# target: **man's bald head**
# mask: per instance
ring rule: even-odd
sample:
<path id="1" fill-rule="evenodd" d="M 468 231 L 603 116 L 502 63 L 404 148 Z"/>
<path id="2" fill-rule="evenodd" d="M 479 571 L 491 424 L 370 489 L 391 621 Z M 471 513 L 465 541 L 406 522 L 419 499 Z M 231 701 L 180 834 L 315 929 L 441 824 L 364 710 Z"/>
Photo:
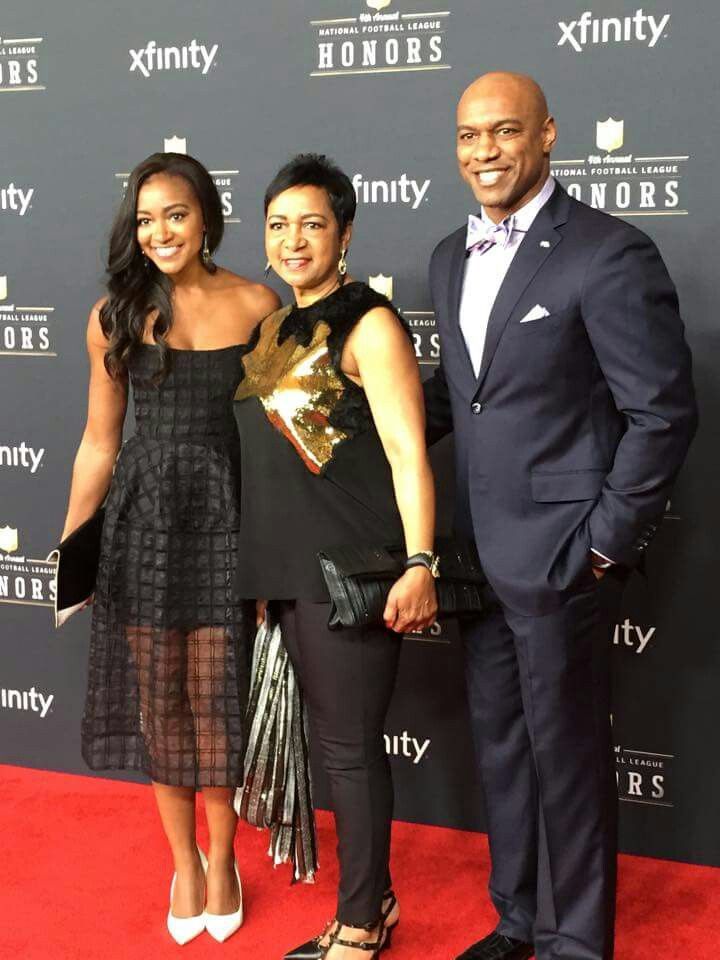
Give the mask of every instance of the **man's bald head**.
<path id="1" fill-rule="evenodd" d="M 549 115 L 546 98 L 541 88 L 534 79 L 526 75 L 508 72 L 492 72 L 479 77 L 462 93 L 457 110 L 457 155 L 461 174 L 489 215 L 498 222 L 525 204 L 541 189 L 549 174 L 549 156 L 556 137 L 554 121 Z"/>
<path id="2" fill-rule="evenodd" d="M 477 97 L 512 97 L 515 102 L 523 104 L 528 113 L 541 123 L 548 117 L 549 113 L 546 97 L 541 87 L 531 76 L 510 72 L 490 72 L 478 78 L 469 85 L 461 96 L 458 107 L 458 112 L 463 104 Z"/>

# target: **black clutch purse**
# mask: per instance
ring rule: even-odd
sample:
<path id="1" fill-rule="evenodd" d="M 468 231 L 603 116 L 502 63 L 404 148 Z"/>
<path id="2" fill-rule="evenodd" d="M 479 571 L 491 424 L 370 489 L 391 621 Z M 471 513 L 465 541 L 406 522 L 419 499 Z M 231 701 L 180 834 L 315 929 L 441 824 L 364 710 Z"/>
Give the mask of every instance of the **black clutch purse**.
<path id="1" fill-rule="evenodd" d="M 390 589 L 403 572 L 406 555 L 403 547 L 356 544 L 322 551 L 317 553 L 322 573 L 330 595 L 331 605 L 328 627 L 333 630 L 351 627 L 384 625 L 383 614 Z M 435 580 L 438 602 L 438 619 L 472 617 L 478 616 L 484 608 L 483 590 L 486 583 L 474 544 L 440 539 L 435 543 L 435 551 L 439 556 L 440 577 Z"/>
<path id="2" fill-rule="evenodd" d="M 55 627 L 60 627 L 76 612 L 81 609 L 94 592 L 99 562 L 100 549 L 105 510 L 101 507 L 88 520 L 67 536 L 49 556 L 47 560 L 57 562 L 55 605 Z"/>

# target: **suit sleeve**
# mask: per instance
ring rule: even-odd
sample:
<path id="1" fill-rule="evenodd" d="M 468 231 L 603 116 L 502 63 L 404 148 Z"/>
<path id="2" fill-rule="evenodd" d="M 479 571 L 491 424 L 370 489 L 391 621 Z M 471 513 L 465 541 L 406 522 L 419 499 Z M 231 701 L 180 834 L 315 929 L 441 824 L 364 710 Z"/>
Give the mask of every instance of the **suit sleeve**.
<path id="1" fill-rule="evenodd" d="M 683 462 L 697 425 L 697 410 L 691 374 L 691 360 L 678 307 L 676 290 L 659 253 L 652 241 L 638 230 L 614 231 L 600 246 L 588 268 L 582 294 L 582 316 L 598 362 L 626 428 L 618 446 L 599 499 L 588 520 L 591 547 L 617 562 L 631 566 L 636 565 L 662 517 L 675 477 Z"/>
<path id="2" fill-rule="evenodd" d="M 434 370 L 434 375 L 423 382 L 426 412 L 426 438 L 428 446 L 433 445 L 453 430 L 453 423 L 449 391 L 441 355 L 438 367 Z M 439 329 L 438 318 L 438 264 L 440 245 L 433 252 L 430 263 L 429 272 L 429 281 L 431 294 L 436 320 L 436 325 Z"/>
<path id="3" fill-rule="evenodd" d="M 432 377 L 428 378 L 423 384 L 426 412 L 426 439 L 428 447 L 433 445 L 453 430 L 453 424 L 448 387 L 441 361 Z"/>

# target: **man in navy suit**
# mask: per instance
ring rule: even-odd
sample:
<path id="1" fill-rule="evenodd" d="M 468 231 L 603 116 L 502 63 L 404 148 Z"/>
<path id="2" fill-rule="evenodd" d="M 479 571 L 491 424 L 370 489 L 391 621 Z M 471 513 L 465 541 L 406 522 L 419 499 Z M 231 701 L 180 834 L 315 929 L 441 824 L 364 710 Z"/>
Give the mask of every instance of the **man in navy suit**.
<path id="1" fill-rule="evenodd" d="M 527 76 L 495 72 L 477 80 L 462 94 L 457 113 L 457 154 L 460 172 L 480 206 L 478 214 L 436 246 L 429 269 L 443 362 L 426 386 L 429 440 L 454 432 L 457 484 L 457 529 L 474 540 L 498 604 L 480 621 L 463 629 L 469 698 L 480 776 L 486 801 L 492 867 L 489 891 L 500 917 L 497 928 L 461 955 L 469 960 L 607 960 L 613 956 L 617 799 L 610 729 L 610 624 L 615 621 L 624 578 L 641 558 L 660 521 L 697 424 L 690 360 L 673 284 L 653 242 L 633 226 L 572 199 L 550 175 L 550 157 L 557 133 L 541 89 Z"/>

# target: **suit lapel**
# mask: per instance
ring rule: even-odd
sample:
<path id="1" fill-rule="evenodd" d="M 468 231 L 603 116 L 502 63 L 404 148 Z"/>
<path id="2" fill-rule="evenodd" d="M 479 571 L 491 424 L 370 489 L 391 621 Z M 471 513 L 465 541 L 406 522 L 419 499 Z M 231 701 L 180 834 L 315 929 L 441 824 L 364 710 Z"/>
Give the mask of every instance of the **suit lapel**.
<path id="1" fill-rule="evenodd" d="M 563 237 L 556 228 L 567 221 L 570 206 L 567 193 L 557 184 L 546 205 L 541 209 L 523 240 L 500 287 L 489 317 L 482 362 L 477 382 L 478 390 L 484 381 L 503 333 L 514 308 L 528 285 Z"/>
<path id="2" fill-rule="evenodd" d="M 476 380 L 470 357 L 465 340 L 459 325 L 459 315 L 466 261 L 465 231 L 463 228 L 458 234 L 450 256 L 448 292 L 448 316 L 450 327 L 451 341 L 456 350 L 460 370 L 468 392 L 473 393 L 476 387 Z"/>

